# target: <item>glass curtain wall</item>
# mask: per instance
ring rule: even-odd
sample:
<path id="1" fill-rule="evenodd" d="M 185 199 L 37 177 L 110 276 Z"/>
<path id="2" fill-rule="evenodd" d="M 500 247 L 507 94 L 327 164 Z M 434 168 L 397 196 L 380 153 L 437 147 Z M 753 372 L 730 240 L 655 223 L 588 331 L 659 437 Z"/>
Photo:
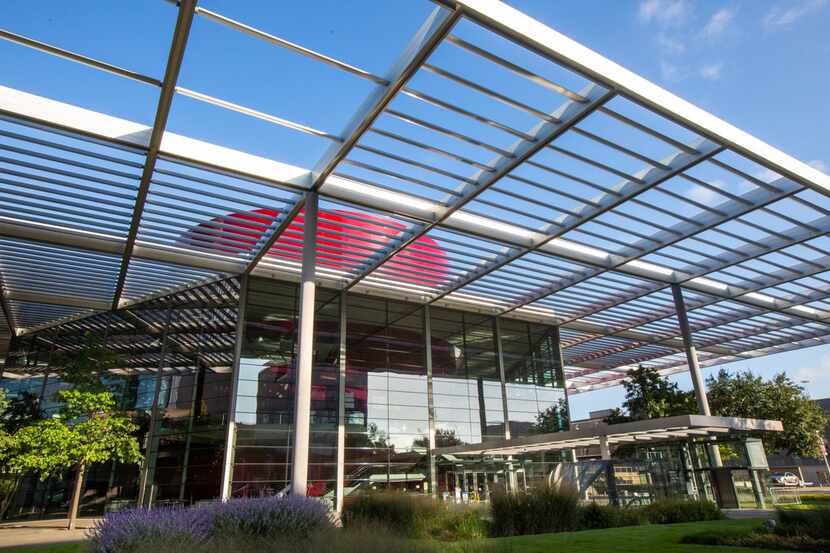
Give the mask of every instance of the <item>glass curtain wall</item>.
<path id="1" fill-rule="evenodd" d="M 227 436 L 230 431 L 231 454 L 227 479 L 230 496 L 263 496 L 288 491 L 291 477 L 298 298 L 298 284 L 249 276 L 244 304 L 240 306 L 240 281 L 234 277 L 118 310 L 73 321 L 15 339 L 0 386 L 40 413 L 56 409 L 55 393 L 67 385 L 60 378 L 62 360 L 96 344 L 113 360 L 106 377 L 117 385 L 119 404 L 139 420 L 147 459 L 142 475 L 137 467 L 98 466 L 89 474 L 83 512 L 93 514 L 123 507 L 141 498 L 144 504 L 190 503 L 221 497 Z M 336 500 L 339 453 L 343 458 L 343 494 L 390 488 L 424 493 L 430 490 L 430 425 L 434 426 L 436 447 L 473 443 L 550 428 L 550 417 L 539 419 L 540 413 L 561 408 L 564 392 L 554 327 L 414 304 L 317 288 L 308 495 Z M 434 491 L 455 493 L 456 489 L 484 496 L 507 479 L 504 463 L 489 466 L 481 461 L 437 460 L 439 472 Z M 42 514 L 65 511 L 70 480 L 57 479 L 48 486 L 31 484 L 18 503 Z M 517 468 L 537 459 L 514 460 Z M 243 334 L 236 342 L 239 312 Z M 235 348 L 240 347 L 238 370 L 234 361 Z M 345 449 L 337 451 L 342 428 Z M 430 382 L 434 417 L 430 421 Z"/>
<path id="2" fill-rule="evenodd" d="M 549 408 L 560 408 L 564 395 L 554 328 L 524 322 L 501 320 L 507 382 L 503 382 L 495 317 L 434 307 L 429 309 L 430 334 L 426 335 L 425 307 L 390 299 L 347 294 L 345 298 L 345 359 L 341 359 L 341 306 L 344 300 L 339 292 L 317 288 L 309 463 L 309 495 L 336 500 L 339 412 L 342 406 L 344 440 L 343 493 L 347 495 L 365 490 L 395 489 L 426 493 L 430 488 L 429 449 L 430 422 L 434 424 L 437 448 L 506 437 L 506 420 L 515 436 L 534 431 L 538 415 Z M 293 418 L 299 285 L 250 276 L 248 286 L 235 411 L 234 455 L 229 489 L 230 496 L 259 496 L 289 491 L 291 476 Z M 485 487 L 505 479 L 503 462 L 496 477 L 485 469 L 452 468 L 460 485 Z M 454 474 L 447 476 L 445 470 L 438 475 L 437 491 L 454 490 Z M 430 421 L 428 387 L 431 378 L 435 420 Z M 427 347 L 431 355 L 431 376 L 427 368 Z M 339 370 L 345 375 L 340 397 Z"/>
<path id="3" fill-rule="evenodd" d="M 288 491 L 291 478 L 295 384 L 297 317 L 299 287 L 295 284 L 253 277 L 248 281 L 243 337 L 236 397 L 234 459 L 230 481 L 230 495 L 236 497 L 255 497 Z M 338 381 L 340 342 L 340 294 L 332 290 L 318 289 L 316 293 L 314 363 L 312 382 L 312 396 L 308 494 L 333 499 L 336 487 L 338 419 Z"/>
<path id="4" fill-rule="evenodd" d="M 187 503 L 218 497 L 221 472 L 236 329 L 239 289 L 238 279 L 229 279 L 162 297 L 113 312 L 70 321 L 17 339 L 8 357 L 1 385 L 18 405 L 26 404 L 47 416 L 58 408 L 57 391 L 72 386 L 62 379 L 63 364 L 81 352 L 87 352 L 107 367 L 103 378 L 122 409 L 131 413 L 140 427 L 140 442 L 146 458 L 146 502 Z M 135 504 L 140 494 L 140 467 L 135 465 L 120 466 L 112 463 L 94 465 L 87 475 L 80 513 L 93 516 Z M 19 489 L 10 516 L 65 515 L 73 474 L 64 478 L 27 482 Z M 157 387 L 159 411 L 151 435 L 150 428 Z"/>
<path id="5" fill-rule="evenodd" d="M 347 303 L 346 375 L 345 392 L 345 494 L 367 489 L 395 489 L 422 491 L 427 488 L 428 472 L 427 460 L 429 423 L 427 390 L 426 347 L 423 330 L 423 307 L 391 300 L 349 295 Z"/>
<path id="6" fill-rule="evenodd" d="M 430 308 L 430 315 L 433 386 L 435 412 L 436 446 L 441 447 L 485 441 L 489 439 L 503 439 L 505 435 L 505 416 L 502 399 L 502 389 L 495 331 L 495 318 L 487 316 L 439 308 Z"/>

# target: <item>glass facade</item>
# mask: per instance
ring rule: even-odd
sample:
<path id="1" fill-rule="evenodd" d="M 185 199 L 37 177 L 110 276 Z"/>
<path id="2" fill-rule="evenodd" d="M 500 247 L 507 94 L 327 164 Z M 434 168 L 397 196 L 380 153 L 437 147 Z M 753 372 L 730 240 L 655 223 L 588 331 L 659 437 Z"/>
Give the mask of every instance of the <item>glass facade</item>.
<path id="1" fill-rule="evenodd" d="M 144 504 L 189 503 L 229 496 L 260 496 L 290 491 L 295 399 L 299 285 L 255 276 L 223 280 L 107 313 L 66 322 L 16 339 L 1 383 L 12 398 L 45 412 L 55 409 L 54 393 L 68 385 L 60 380 L 61 364 L 72 354 L 95 345 L 111 358 L 107 376 L 116 386 L 120 406 L 133 413 L 140 422 L 146 461 L 141 467 L 100 466 L 91 471 L 84 500 L 85 513 L 95 514 L 141 500 Z M 397 489 L 420 493 L 454 493 L 460 485 L 490 490 L 507 479 L 504 469 L 469 471 L 438 457 L 436 481 L 431 481 L 430 449 L 520 435 L 537 430 L 538 414 L 563 402 L 564 392 L 555 328 L 485 315 L 318 288 L 316 292 L 308 485 L 307 494 L 330 499 L 370 489 Z M 32 488 L 17 510 L 51 501 L 55 512 L 65 508 L 69 481 L 55 481 Z"/>
<path id="2" fill-rule="evenodd" d="M 134 503 L 140 498 L 153 503 L 190 503 L 218 497 L 233 364 L 239 296 L 239 280 L 229 279 L 138 304 L 115 312 L 94 315 L 17 338 L 9 352 L 1 384 L 15 405 L 26 405 L 47 415 L 56 409 L 56 392 L 71 385 L 61 380 L 62 363 L 80 351 L 96 351 L 109 368 L 104 377 L 121 408 L 132 413 L 140 428 L 140 440 L 146 459 L 144 466 L 107 464 L 93 466 L 86 478 L 80 513 L 93 516 Z M 19 490 L 9 515 L 59 515 L 66 512 L 72 474 L 64 478 L 54 478 L 41 483 L 34 478 Z"/>

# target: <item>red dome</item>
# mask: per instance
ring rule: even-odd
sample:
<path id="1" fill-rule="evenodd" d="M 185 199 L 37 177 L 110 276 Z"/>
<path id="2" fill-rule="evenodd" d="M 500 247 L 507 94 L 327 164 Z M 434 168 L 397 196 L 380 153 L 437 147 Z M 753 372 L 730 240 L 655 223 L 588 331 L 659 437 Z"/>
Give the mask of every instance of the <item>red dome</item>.
<path id="1" fill-rule="evenodd" d="M 393 219 L 377 215 L 339 210 L 321 210 L 319 214 L 317 240 L 317 261 L 319 266 L 345 271 L 353 271 L 369 264 L 373 255 L 389 246 L 407 226 Z M 236 255 L 252 252 L 278 213 L 269 209 L 258 209 L 251 212 L 237 213 L 214 218 L 208 223 L 202 223 L 187 233 L 189 241 L 211 250 Z M 431 287 L 440 286 L 448 277 L 448 257 L 433 238 L 422 236 L 396 255 L 380 269 L 384 278 Z M 299 263 L 302 259 L 302 248 L 304 211 L 300 211 L 268 251 L 267 257 L 287 259 Z M 225 232 L 221 238 L 213 230 L 218 227 Z"/>

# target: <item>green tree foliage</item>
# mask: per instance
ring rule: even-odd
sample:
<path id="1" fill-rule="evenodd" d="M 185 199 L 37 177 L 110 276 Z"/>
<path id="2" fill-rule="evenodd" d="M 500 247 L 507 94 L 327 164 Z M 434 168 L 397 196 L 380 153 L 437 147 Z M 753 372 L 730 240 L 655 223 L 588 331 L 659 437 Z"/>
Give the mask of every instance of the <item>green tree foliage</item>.
<path id="1" fill-rule="evenodd" d="M 535 424 L 529 429 L 529 433 L 540 434 L 558 432 L 568 430 L 569 426 L 569 416 L 565 399 L 562 398 L 546 409 L 537 414 Z"/>
<path id="2" fill-rule="evenodd" d="M 15 441 L 13 435 L 10 431 L 7 423 L 8 419 L 8 410 L 12 402 L 7 398 L 5 389 L 0 388 L 0 417 L 3 423 L 0 427 L 0 473 L 2 473 L 2 479 L 0 479 L 0 519 L 4 516 L 19 485 L 20 479 L 20 475 L 12 471 L 8 466 L 9 454 L 14 448 Z"/>
<path id="3" fill-rule="evenodd" d="M 786 376 L 783 372 L 766 381 L 748 371 L 733 374 L 721 369 L 716 376 L 707 378 L 708 398 L 713 414 L 724 416 L 777 420 L 783 423 L 784 431 L 765 435 L 764 442 L 768 452 L 782 451 L 794 456 L 816 457 L 820 456 L 821 436 L 828 423 L 828 419 L 817 404 L 806 396 L 803 389 Z"/>
<path id="4" fill-rule="evenodd" d="M 626 399 L 623 403 L 623 410 L 615 409 L 613 414 L 606 419 L 610 423 L 614 423 L 649 419 L 695 413 L 697 409 L 696 401 L 693 392 L 684 392 L 674 383 L 669 382 L 667 378 L 661 375 L 653 368 L 641 366 L 628 372 L 627 379 L 622 382 L 626 392 Z"/>
<path id="5" fill-rule="evenodd" d="M 116 366 L 117 362 L 117 356 L 107 349 L 103 343 L 96 341 L 91 337 L 87 337 L 87 345 L 79 351 L 72 352 L 64 356 L 57 356 L 52 360 L 52 364 L 61 367 L 61 378 L 63 382 L 70 384 L 76 389 L 95 391 L 115 391 L 114 386 L 121 384 L 120 379 L 113 379 L 108 375 L 107 370 Z"/>
<path id="6" fill-rule="evenodd" d="M 37 421 L 16 431 L 0 455 L 9 469 L 16 474 L 37 473 L 42 480 L 74 468 L 77 475 L 71 501 L 69 519 L 70 528 L 74 527 L 84 474 L 90 465 L 112 460 L 125 464 L 141 462 L 142 458 L 138 441 L 135 435 L 138 426 L 125 416 L 113 412 L 115 402 L 111 393 L 104 391 L 64 390 L 58 394 L 62 406 L 56 417 Z"/>
<path id="7" fill-rule="evenodd" d="M 451 429 L 436 429 L 435 434 L 436 447 L 438 448 L 449 447 L 463 444 L 463 441 L 457 437 L 455 430 Z M 417 447 L 428 448 L 429 446 L 429 439 L 426 435 L 413 440 L 413 446 Z"/>

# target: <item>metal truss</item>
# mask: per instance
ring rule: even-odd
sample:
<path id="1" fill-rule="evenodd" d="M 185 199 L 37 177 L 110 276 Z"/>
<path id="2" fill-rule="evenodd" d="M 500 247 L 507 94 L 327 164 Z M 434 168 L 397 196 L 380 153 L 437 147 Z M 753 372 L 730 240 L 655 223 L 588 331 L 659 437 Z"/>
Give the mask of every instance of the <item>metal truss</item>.
<path id="1" fill-rule="evenodd" d="M 499 1 L 441 0 L 387 71 L 379 73 L 290 41 L 251 21 L 239 21 L 188 0 L 176 3 L 177 16 L 163 78 L 157 78 L 0 28 L 0 39 L 159 90 L 153 123 L 148 126 L 0 86 L 0 284 L 3 313 L 12 335 L 93 319 L 95 315 L 238 275 L 251 274 L 299 280 L 303 249 L 304 208 L 311 193 L 320 195 L 316 280 L 323 286 L 560 325 L 572 392 L 616 384 L 633 364 L 648 363 L 670 374 L 686 364 L 669 287 L 682 285 L 701 366 L 828 342 L 830 307 L 830 177 L 664 90 Z M 371 89 L 341 130 L 322 129 L 178 84 L 191 27 L 203 21 L 326 67 L 340 76 L 365 82 Z M 317 141 L 324 152 L 309 169 L 285 163 L 279 150 L 265 157 L 175 134 L 166 129 L 177 96 Z"/>

